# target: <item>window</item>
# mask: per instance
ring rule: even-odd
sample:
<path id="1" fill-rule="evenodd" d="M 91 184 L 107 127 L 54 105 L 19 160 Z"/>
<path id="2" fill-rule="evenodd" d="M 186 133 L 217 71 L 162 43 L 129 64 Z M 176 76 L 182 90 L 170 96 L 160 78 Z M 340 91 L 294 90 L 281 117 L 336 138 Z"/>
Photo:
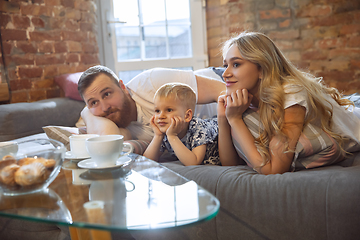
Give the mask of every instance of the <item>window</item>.
<path id="1" fill-rule="evenodd" d="M 98 1 L 99 6 L 98 10 L 101 24 L 99 41 L 101 62 L 116 72 L 123 81 L 126 82 L 139 73 L 144 70 L 155 67 L 163 67 L 196 70 L 207 66 L 207 58 L 205 15 L 205 11 L 202 0 L 107 0 L 103 1 Z"/>

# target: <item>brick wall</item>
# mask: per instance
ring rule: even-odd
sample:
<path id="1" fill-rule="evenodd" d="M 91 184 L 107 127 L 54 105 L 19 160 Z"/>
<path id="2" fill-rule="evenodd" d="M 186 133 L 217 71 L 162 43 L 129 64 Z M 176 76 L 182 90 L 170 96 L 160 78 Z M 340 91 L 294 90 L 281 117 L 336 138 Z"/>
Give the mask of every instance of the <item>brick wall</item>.
<path id="1" fill-rule="evenodd" d="M 5 61 L 8 71 L 12 96 L 11 102 L 29 102 L 56 97 L 63 96 L 64 94 L 54 81 L 54 77 L 66 73 L 70 73 L 83 71 L 89 67 L 99 63 L 99 58 L 96 35 L 96 27 L 97 21 L 95 13 L 96 9 L 95 0 L 26 0 L 22 1 L 16 0 L 10 0 L 6 1 L 2 0 L 0 3 L 0 19 L 1 31 Z"/>
<path id="2" fill-rule="evenodd" d="M 245 30 L 260 31 L 268 35 L 279 47 L 290 60 L 303 70 L 308 71 L 318 76 L 323 76 L 326 83 L 331 86 L 335 87 L 348 94 L 360 91 L 360 0 L 355 0 L 207 0 L 207 29 L 209 60 L 210 66 L 222 66 L 221 49 L 221 43 L 237 32 Z"/>

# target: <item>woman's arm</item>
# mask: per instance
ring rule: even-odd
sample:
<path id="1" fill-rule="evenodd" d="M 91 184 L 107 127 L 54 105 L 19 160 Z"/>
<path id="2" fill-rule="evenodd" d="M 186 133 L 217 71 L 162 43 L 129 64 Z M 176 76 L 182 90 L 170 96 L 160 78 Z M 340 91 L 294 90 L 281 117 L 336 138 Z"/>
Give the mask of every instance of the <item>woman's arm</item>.
<path id="1" fill-rule="evenodd" d="M 289 139 L 288 151 L 284 152 L 284 148 L 285 144 L 281 138 L 275 135 L 270 141 L 269 147 L 270 161 L 265 165 L 261 167 L 263 161 L 255 146 L 253 137 L 242 119 L 233 119 L 229 121 L 232 128 L 233 132 L 239 136 L 239 143 L 251 165 L 260 173 L 265 174 L 270 174 L 283 173 L 289 171 L 294 155 L 295 148 L 303 128 L 306 109 L 299 105 L 295 105 L 286 109 L 285 108 L 284 119 L 284 125 L 282 131 Z"/>
<path id="2" fill-rule="evenodd" d="M 225 113 L 225 104 L 226 106 L 225 100 L 226 96 L 224 95 L 219 97 L 218 102 L 218 106 L 217 110 L 218 116 L 217 115 L 218 121 L 219 132 L 218 139 L 218 144 L 220 161 L 223 166 L 228 166 L 237 165 L 240 163 L 241 159 L 237 153 L 234 147 L 231 134 L 231 128 L 226 118 Z"/>

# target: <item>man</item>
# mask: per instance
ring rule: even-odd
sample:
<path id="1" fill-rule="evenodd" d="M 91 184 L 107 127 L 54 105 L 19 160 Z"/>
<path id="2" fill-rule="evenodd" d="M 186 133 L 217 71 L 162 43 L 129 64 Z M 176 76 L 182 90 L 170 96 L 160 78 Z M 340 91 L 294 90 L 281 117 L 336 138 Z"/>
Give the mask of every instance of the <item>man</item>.
<path id="1" fill-rule="evenodd" d="M 122 81 L 117 78 L 116 74 L 106 67 L 98 65 L 90 68 L 84 72 L 80 78 L 78 85 L 79 92 L 85 102 L 87 107 L 82 111 L 81 116 L 87 128 L 87 133 L 96 133 L 101 135 L 108 134 L 120 134 L 124 135 L 126 140 L 131 139 L 138 139 L 147 141 L 151 141 L 153 134 L 149 121 L 154 112 L 153 101 L 153 97 L 157 89 L 167 82 L 179 82 L 187 84 L 193 88 L 197 95 L 197 103 L 202 104 L 216 102 L 221 92 L 225 91 L 225 84 L 220 81 L 195 74 L 191 71 L 184 71 L 171 69 L 157 68 L 145 71 L 134 78 L 125 86 Z M 211 113 L 216 115 L 216 112 Z"/>

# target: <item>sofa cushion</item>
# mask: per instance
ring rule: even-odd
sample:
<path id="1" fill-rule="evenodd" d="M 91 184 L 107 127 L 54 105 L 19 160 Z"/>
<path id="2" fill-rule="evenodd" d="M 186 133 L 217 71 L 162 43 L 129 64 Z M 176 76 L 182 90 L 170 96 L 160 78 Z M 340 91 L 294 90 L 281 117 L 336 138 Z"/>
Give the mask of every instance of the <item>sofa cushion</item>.
<path id="1" fill-rule="evenodd" d="M 80 115 L 81 110 L 84 108 L 85 104 L 83 101 L 77 101 L 67 98 L 54 98 L 28 103 L 17 103 L 0 105 L 0 141 L 5 141 L 23 137 L 38 133 L 43 133 L 42 127 L 47 125 L 66 126 L 74 126 Z"/>
<path id="2" fill-rule="evenodd" d="M 82 99 L 78 91 L 78 83 L 79 79 L 82 74 L 82 72 L 79 72 L 75 73 L 65 74 L 58 76 L 57 75 L 54 79 L 54 80 L 61 88 L 64 92 L 66 97 L 68 97 L 75 100 L 82 101 Z"/>

